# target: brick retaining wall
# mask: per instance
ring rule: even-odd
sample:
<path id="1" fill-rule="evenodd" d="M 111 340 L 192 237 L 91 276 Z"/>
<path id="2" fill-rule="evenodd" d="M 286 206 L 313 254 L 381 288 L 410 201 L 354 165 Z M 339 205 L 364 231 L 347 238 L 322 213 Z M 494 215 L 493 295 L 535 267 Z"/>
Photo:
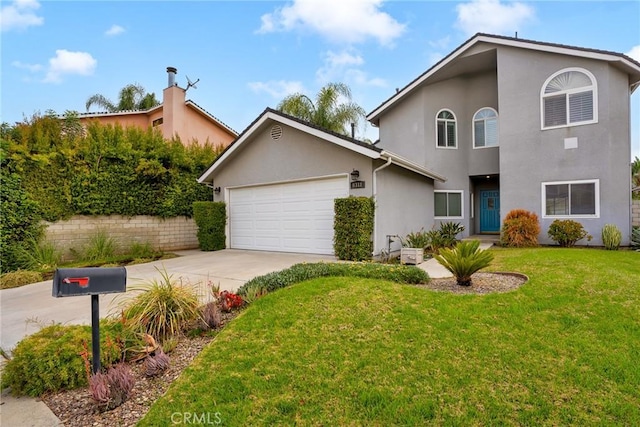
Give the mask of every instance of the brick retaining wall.
<path id="1" fill-rule="evenodd" d="M 632 225 L 635 226 L 640 226 L 640 199 L 635 199 L 634 201 L 633 199 L 632 212 Z"/>
<path id="2" fill-rule="evenodd" d="M 149 242 L 154 248 L 168 251 L 198 248 L 197 234 L 197 227 L 193 218 L 177 217 L 164 219 L 152 216 L 141 216 L 127 217 L 116 215 L 110 216 L 75 216 L 67 220 L 47 223 L 46 236 L 48 240 L 54 243 L 56 247 L 67 252 L 70 248 L 79 249 L 86 244 L 93 235 L 100 230 L 104 230 L 124 248 L 135 242 L 144 243 Z"/>

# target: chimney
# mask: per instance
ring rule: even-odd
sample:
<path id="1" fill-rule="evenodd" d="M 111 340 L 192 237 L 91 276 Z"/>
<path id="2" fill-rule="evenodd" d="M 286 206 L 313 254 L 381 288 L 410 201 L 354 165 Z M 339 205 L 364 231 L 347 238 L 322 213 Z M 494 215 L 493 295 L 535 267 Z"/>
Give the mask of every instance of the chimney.
<path id="1" fill-rule="evenodd" d="M 177 69 L 174 67 L 167 67 L 168 79 L 168 87 L 172 87 L 176 85 L 175 81 L 175 77 L 177 73 Z"/>

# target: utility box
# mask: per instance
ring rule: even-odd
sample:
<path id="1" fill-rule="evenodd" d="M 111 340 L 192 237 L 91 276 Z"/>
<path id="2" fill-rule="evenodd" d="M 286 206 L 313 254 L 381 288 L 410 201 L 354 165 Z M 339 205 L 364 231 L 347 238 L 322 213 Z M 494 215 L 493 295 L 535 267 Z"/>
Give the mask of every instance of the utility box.
<path id="1" fill-rule="evenodd" d="M 417 265 L 423 262 L 424 258 L 424 250 L 421 248 L 401 248 L 401 264 L 412 264 Z"/>
<path id="2" fill-rule="evenodd" d="M 88 268 L 61 268 L 56 270 L 53 280 L 53 286 L 52 295 L 55 297 L 61 297 L 104 294 L 126 292 L 126 269 L 123 267 L 113 267 L 109 268 L 95 267 Z"/>

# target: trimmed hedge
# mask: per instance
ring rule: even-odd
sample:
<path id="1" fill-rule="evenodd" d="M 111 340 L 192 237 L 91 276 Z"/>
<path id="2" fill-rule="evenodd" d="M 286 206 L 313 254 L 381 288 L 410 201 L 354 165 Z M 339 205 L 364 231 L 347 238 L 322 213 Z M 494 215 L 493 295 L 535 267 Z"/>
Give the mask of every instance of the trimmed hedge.
<path id="1" fill-rule="evenodd" d="M 430 279 L 425 271 L 415 266 L 389 265 L 369 262 L 347 263 L 305 263 L 297 264 L 287 269 L 257 277 L 248 281 L 239 288 L 237 293 L 242 296 L 247 295 L 249 289 L 257 288 L 265 292 L 270 292 L 304 281 L 322 277 L 336 276 L 369 278 L 392 281 L 407 284 L 427 283 Z"/>
<path id="2" fill-rule="evenodd" d="M 200 249 L 204 251 L 214 251 L 224 249 L 226 244 L 225 226 L 226 224 L 226 206 L 224 202 L 193 202 L 193 209 L 194 219 L 198 227 L 197 236 Z"/>
<path id="3" fill-rule="evenodd" d="M 334 204 L 334 251 L 337 258 L 342 260 L 359 261 L 370 259 L 372 255 L 373 243 L 371 237 L 373 232 L 375 204 L 372 198 L 362 197 L 336 198 Z"/>

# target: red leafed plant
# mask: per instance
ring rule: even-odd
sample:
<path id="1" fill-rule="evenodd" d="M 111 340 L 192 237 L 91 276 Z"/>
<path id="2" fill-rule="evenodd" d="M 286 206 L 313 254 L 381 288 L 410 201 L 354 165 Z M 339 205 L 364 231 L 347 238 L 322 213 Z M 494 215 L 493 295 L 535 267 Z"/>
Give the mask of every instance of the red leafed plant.
<path id="1" fill-rule="evenodd" d="M 219 300 L 221 309 L 226 312 L 230 312 L 232 309 L 241 307 L 245 303 L 241 296 L 235 294 L 228 291 L 222 291 L 219 295 Z"/>

